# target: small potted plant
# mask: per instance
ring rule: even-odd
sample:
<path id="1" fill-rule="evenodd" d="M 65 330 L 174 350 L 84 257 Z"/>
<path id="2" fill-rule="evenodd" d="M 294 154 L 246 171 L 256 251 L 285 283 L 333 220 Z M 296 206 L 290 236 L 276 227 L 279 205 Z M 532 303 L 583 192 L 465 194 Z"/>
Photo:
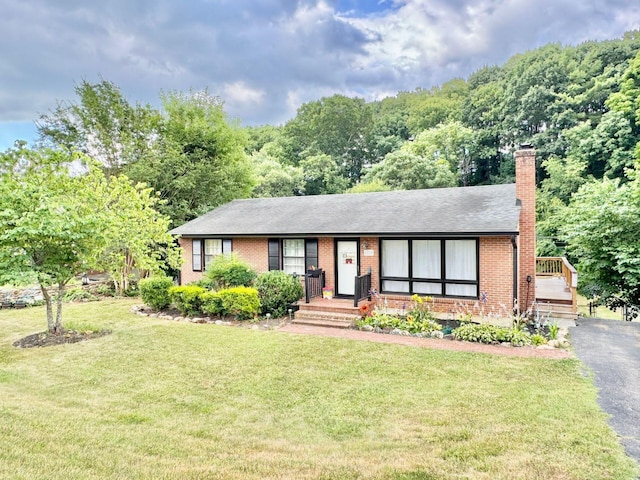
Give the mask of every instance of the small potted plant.
<path id="1" fill-rule="evenodd" d="M 321 273 L 322 273 L 322 269 L 316 268 L 316 266 L 315 265 L 311 265 L 307 270 L 307 275 L 311 277 L 320 277 Z"/>

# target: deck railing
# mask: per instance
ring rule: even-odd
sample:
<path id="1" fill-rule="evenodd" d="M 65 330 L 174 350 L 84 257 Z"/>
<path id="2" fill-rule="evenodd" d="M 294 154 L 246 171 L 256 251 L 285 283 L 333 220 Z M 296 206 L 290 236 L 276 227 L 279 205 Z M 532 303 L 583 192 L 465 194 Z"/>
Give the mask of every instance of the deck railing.
<path id="1" fill-rule="evenodd" d="M 317 297 L 321 297 L 323 293 L 323 289 L 325 285 L 325 275 L 324 271 L 321 271 L 313 275 L 309 274 L 305 275 L 305 299 L 306 303 L 310 302 L 311 298 Z"/>
<path id="2" fill-rule="evenodd" d="M 574 313 L 577 313 L 577 286 L 578 278 L 577 271 L 569 262 L 565 257 L 538 257 L 536 260 L 536 276 L 555 276 L 564 278 L 567 286 L 570 289 L 572 297 L 572 308 Z"/>
<path id="3" fill-rule="evenodd" d="M 363 275 L 355 277 L 354 300 L 354 307 L 357 307 L 360 300 L 366 299 L 370 300 L 371 296 L 371 270 L 369 272 Z"/>

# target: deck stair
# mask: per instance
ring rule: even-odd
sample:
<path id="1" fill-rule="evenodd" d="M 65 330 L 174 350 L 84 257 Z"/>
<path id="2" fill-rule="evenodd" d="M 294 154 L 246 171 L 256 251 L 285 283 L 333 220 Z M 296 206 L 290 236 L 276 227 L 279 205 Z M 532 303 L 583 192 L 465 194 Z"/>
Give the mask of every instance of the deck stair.
<path id="1" fill-rule="evenodd" d="M 557 276 L 536 276 L 536 304 L 534 307 L 534 314 L 537 312 L 541 320 L 546 320 L 563 324 L 574 325 L 578 316 L 576 307 L 574 303 L 573 293 L 563 277 Z"/>
<path id="2" fill-rule="evenodd" d="M 299 309 L 296 311 L 292 322 L 296 324 L 341 328 L 349 328 L 354 325 L 358 318 L 360 317 L 358 308 L 353 306 L 353 300 L 345 299 L 332 299 L 314 298 L 308 304 L 303 301 L 298 303 Z"/>

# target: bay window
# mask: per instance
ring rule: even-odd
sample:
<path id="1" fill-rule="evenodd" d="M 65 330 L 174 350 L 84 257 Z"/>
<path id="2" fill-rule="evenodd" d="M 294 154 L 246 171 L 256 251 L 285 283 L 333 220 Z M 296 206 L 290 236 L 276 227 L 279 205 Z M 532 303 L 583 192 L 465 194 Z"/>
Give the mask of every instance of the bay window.
<path id="1" fill-rule="evenodd" d="M 478 297 L 478 239 L 382 239 L 381 244 L 381 291 L 389 293 L 400 293 L 458 297 Z"/>

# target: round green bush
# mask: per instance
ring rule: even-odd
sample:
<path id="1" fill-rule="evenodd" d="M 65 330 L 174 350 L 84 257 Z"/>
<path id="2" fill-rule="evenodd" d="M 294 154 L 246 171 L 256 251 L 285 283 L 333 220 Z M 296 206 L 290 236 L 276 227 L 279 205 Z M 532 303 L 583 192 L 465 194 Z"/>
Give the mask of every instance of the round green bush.
<path id="1" fill-rule="evenodd" d="M 202 311 L 206 314 L 211 315 L 222 315 L 223 309 L 222 300 L 218 292 L 208 291 L 200 294 L 201 307 Z"/>
<path id="2" fill-rule="evenodd" d="M 203 288 L 198 286 L 189 285 L 185 286 L 174 286 L 169 289 L 169 297 L 171 301 L 181 313 L 186 316 L 196 316 L 202 314 L 201 305 L 201 295 L 207 291 Z"/>
<path id="3" fill-rule="evenodd" d="M 242 259 L 239 255 L 233 253 L 229 255 L 220 255 L 214 258 L 213 262 L 207 268 L 202 280 L 199 282 L 202 287 L 213 289 L 222 289 L 240 286 L 251 286 L 255 280 L 257 276 L 255 271 L 251 265 Z"/>
<path id="4" fill-rule="evenodd" d="M 282 271 L 269 271 L 258 276 L 255 286 L 258 291 L 262 314 L 270 313 L 274 317 L 281 317 L 286 314 L 290 304 L 302 298 L 304 291 L 299 279 Z"/>
<path id="5" fill-rule="evenodd" d="M 255 288 L 239 286 L 218 291 L 217 295 L 220 299 L 222 307 L 222 313 L 225 315 L 232 315 L 239 320 L 244 320 L 253 318 L 258 314 L 260 307 L 260 302 L 258 292 Z"/>
<path id="6" fill-rule="evenodd" d="M 150 278 L 142 279 L 139 283 L 140 296 L 145 304 L 155 310 L 161 310 L 167 308 L 171 302 L 169 295 L 169 290 L 173 285 L 173 280 L 168 277 L 152 277 Z"/>

